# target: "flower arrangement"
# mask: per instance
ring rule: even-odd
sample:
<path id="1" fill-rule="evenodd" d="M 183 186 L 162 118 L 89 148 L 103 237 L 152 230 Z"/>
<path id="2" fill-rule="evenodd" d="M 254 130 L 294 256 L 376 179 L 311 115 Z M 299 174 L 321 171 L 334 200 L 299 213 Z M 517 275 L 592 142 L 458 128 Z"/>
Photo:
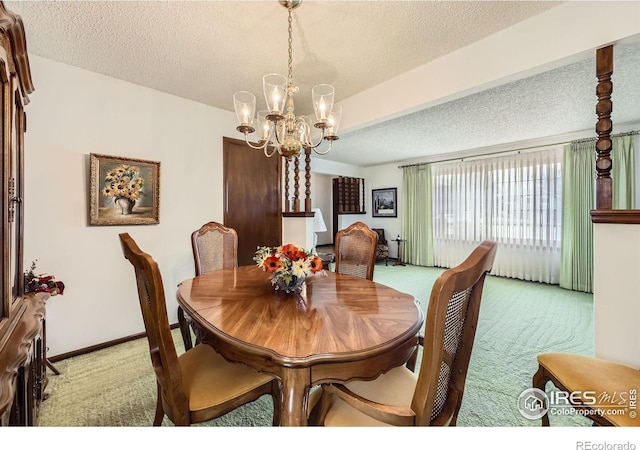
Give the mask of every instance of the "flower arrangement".
<path id="1" fill-rule="evenodd" d="M 321 259 L 312 251 L 307 251 L 292 244 L 275 247 L 259 247 L 255 255 L 254 260 L 259 268 L 271 274 L 271 282 L 276 288 L 276 290 L 283 290 L 288 293 L 301 290 L 302 285 L 308 275 L 320 272 L 324 269 Z"/>
<path id="2" fill-rule="evenodd" d="M 107 172 L 105 176 L 105 185 L 102 190 L 102 194 L 107 197 L 114 197 L 114 201 L 123 198 L 135 201 L 139 199 L 143 194 L 142 190 L 144 186 L 145 180 L 139 176 L 140 171 L 138 167 L 130 165 L 123 164 Z"/>
<path id="3" fill-rule="evenodd" d="M 31 268 L 24 273 L 24 287 L 25 293 L 36 292 L 45 292 L 50 293 L 55 289 L 54 293 L 62 295 L 65 287 L 63 282 L 59 281 L 56 281 L 53 275 L 36 274 L 36 261 L 32 261 Z"/>

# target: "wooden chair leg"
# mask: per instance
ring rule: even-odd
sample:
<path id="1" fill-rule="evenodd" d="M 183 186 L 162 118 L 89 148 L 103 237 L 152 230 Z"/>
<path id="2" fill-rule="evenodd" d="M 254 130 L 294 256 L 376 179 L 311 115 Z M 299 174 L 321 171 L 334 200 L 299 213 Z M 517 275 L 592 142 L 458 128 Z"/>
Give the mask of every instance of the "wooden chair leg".
<path id="1" fill-rule="evenodd" d="M 271 393 L 273 404 L 273 415 L 272 424 L 275 428 L 275 426 L 280 426 L 281 422 L 281 412 L 280 410 L 281 400 L 280 396 L 282 395 L 278 379 L 272 382 L 272 395 Z"/>
<path id="2" fill-rule="evenodd" d="M 327 413 L 332 403 L 333 395 L 325 390 L 321 386 L 322 392 L 321 397 L 316 404 L 310 413 L 308 421 L 309 425 L 324 426 L 324 421 Z"/>
<path id="3" fill-rule="evenodd" d="M 554 377 L 543 367 L 540 366 L 533 378 L 533 387 L 545 391 L 546 384 L 551 381 L 556 388 L 567 393 L 568 389 L 558 380 Z M 603 417 L 599 415 L 585 414 L 585 416 L 593 422 L 591 426 L 613 426 L 613 424 Z M 542 426 L 550 426 L 548 412 L 541 418 Z M 575 404 L 571 404 L 576 408 L 581 408 L 585 405 Z"/>
<path id="4" fill-rule="evenodd" d="M 164 412 L 162 404 L 162 398 L 161 389 L 159 384 L 157 384 L 157 400 L 155 416 L 153 424 L 153 426 L 160 426 L 164 417 Z"/>
<path id="5" fill-rule="evenodd" d="M 185 351 L 190 350 L 193 346 L 190 329 L 183 310 L 179 305 L 177 313 L 179 326 L 180 330 L 183 340 Z"/>
<path id="6" fill-rule="evenodd" d="M 541 390 L 544 392 L 548 381 L 551 381 L 551 379 L 546 372 L 545 368 L 540 365 L 538 371 L 534 374 L 532 382 L 533 387 Z M 549 422 L 548 411 L 541 419 L 541 425 L 547 427 L 551 424 Z"/>

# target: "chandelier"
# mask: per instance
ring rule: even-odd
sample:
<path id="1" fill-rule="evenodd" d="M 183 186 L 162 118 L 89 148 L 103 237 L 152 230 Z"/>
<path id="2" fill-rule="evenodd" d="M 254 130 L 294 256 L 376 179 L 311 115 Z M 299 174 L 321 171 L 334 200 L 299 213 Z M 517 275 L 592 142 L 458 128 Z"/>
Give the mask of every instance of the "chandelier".
<path id="1" fill-rule="evenodd" d="M 263 150 L 266 156 L 270 157 L 277 153 L 288 159 L 299 156 L 311 149 L 319 155 L 326 155 L 331 149 L 333 141 L 338 139 L 337 131 L 341 117 L 341 106 L 334 107 L 334 88 L 327 84 L 319 84 L 312 88 L 312 99 L 316 120 L 313 126 L 323 132 L 318 142 L 313 143 L 311 121 L 307 116 L 295 116 L 293 97 L 300 89 L 293 84 L 292 57 L 292 10 L 300 5 L 302 0 L 278 0 L 288 11 L 288 77 L 273 73 L 263 76 L 263 91 L 267 109 L 257 112 L 256 125 L 261 135 L 257 146 L 249 142 L 248 135 L 256 130 L 253 125 L 256 106 L 256 97 L 251 92 L 241 91 L 234 94 L 234 108 L 239 124 L 236 130 L 244 134 L 246 144 L 254 149 Z M 328 141 L 328 148 L 320 153 L 317 149 L 323 141 Z"/>

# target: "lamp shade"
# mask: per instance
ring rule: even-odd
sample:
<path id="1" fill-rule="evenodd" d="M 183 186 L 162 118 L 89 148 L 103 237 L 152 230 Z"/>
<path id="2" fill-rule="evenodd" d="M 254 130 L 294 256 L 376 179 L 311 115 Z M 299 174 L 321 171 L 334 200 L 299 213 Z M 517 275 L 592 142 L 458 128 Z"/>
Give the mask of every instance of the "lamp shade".
<path id="1" fill-rule="evenodd" d="M 256 104 L 256 98 L 252 93 L 245 91 L 241 91 L 234 94 L 234 107 L 239 125 L 252 125 L 253 123 Z"/>
<path id="2" fill-rule="evenodd" d="M 257 126 L 258 130 L 261 134 L 261 140 L 266 142 L 270 138 L 273 128 L 273 123 L 266 118 L 270 111 L 266 110 L 262 110 L 257 113 Z"/>
<path id="3" fill-rule="evenodd" d="M 327 230 L 325 222 L 324 222 L 322 213 L 320 209 L 318 208 L 314 208 L 313 210 L 315 213 L 314 217 L 313 230 L 315 232 L 326 232 Z"/>
<path id="4" fill-rule="evenodd" d="M 321 84 L 313 87 L 312 90 L 312 100 L 316 117 L 318 122 L 326 122 L 332 111 L 334 100 L 334 89 L 331 85 L 325 84 Z"/>
<path id="5" fill-rule="evenodd" d="M 328 116 L 329 127 L 327 131 L 327 136 L 336 136 L 337 134 L 341 119 L 342 113 L 342 106 L 337 105 L 333 107 L 332 113 Z"/>
<path id="6" fill-rule="evenodd" d="M 287 78 L 283 75 L 272 73 L 274 74 L 268 74 L 263 77 L 263 91 L 267 107 L 271 112 L 273 114 L 282 114 L 287 96 L 286 86 L 287 88 Z"/>

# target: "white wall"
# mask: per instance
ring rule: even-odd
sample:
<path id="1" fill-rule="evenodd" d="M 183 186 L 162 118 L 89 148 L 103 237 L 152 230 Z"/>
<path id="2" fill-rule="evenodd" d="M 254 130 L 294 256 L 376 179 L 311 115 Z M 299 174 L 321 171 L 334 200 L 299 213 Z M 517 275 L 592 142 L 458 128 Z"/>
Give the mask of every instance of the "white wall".
<path id="1" fill-rule="evenodd" d="M 402 214 L 403 210 L 402 197 L 402 178 L 403 170 L 398 168 L 398 163 L 367 167 L 364 171 L 366 194 L 366 220 L 361 220 L 373 228 L 383 228 L 389 245 L 389 258 L 397 258 L 397 243 L 391 241 L 399 235 L 402 237 Z M 372 190 L 377 189 L 392 188 L 397 187 L 397 218 L 388 218 L 372 217 Z"/>
<path id="2" fill-rule="evenodd" d="M 311 194 L 313 206 L 321 208 L 328 232 L 318 234 L 318 244 L 320 245 L 334 242 L 333 229 L 333 217 L 332 180 L 339 176 L 364 178 L 362 167 L 331 161 L 318 156 L 314 156 L 311 163 L 312 177 L 312 192 Z M 338 229 L 342 229 L 357 221 L 362 221 L 367 223 L 366 216 L 362 215 L 351 215 L 338 215 Z M 340 141 L 336 141 L 331 152 L 348 151 L 348 148 L 340 147 Z"/>
<path id="3" fill-rule="evenodd" d="M 313 207 L 321 207 L 328 231 L 325 233 L 319 233 L 318 241 L 319 245 L 331 242 L 332 224 L 332 178 L 340 175 L 365 179 L 365 206 L 366 214 L 347 214 L 338 216 L 338 229 L 343 229 L 355 222 L 362 221 L 372 228 L 385 228 L 385 235 L 389 241 L 402 234 L 402 224 L 401 220 L 402 208 L 402 171 L 399 167 L 399 163 L 395 163 L 365 167 L 358 167 L 329 161 L 318 158 L 312 160 L 311 196 Z M 372 218 L 372 189 L 397 187 L 398 218 Z M 397 258 L 397 244 L 389 242 L 389 257 Z M 349 151 L 339 147 L 339 140 L 331 151 Z"/>
<path id="4" fill-rule="evenodd" d="M 28 128 L 25 139 L 25 269 L 37 258 L 37 271 L 53 274 L 67 286 L 64 295 L 50 298 L 47 310 L 47 342 L 52 356 L 141 332 L 144 328 L 138 303 L 133 268 L 122 255 L 117 233 L 129 232 L 142 248 L 157 260 L 163 275 L 170 322 L 176 322 L 175 290 L 179 282 L 194 275 L 190 241 L 190 233 L 209 220 L 222 221 L 222 136 L 235 131 L 235 120 L 232 113 L 31 55 L 30 60 L 35 89 L 26 108 Z M 89 153 L 95 153 L 160 161 L 160 224 L 145 226 L 87 226 Z"/>
<path id="5" fill-rule="evenodd" d="M 333 243 L 333 217 L 332 194 L 332 176 L 324 174 L 315 173 L 311 173 L 311 196 L 313 208 L 320 208 L 327 231 L 325 232 L 318 232 L 318 238 L 317 245 L 324 245 Z"/>
<path id="6" fill-rule="evenodd" d="M 640 273 L 640 225 L 597 223 L 594 227 L 594 290 L 595 356 L 635 367 L 640 369 L 640 331 L 638 324 L 640 317 L 640 294 L 638 288 L 638 281 Z"/>

